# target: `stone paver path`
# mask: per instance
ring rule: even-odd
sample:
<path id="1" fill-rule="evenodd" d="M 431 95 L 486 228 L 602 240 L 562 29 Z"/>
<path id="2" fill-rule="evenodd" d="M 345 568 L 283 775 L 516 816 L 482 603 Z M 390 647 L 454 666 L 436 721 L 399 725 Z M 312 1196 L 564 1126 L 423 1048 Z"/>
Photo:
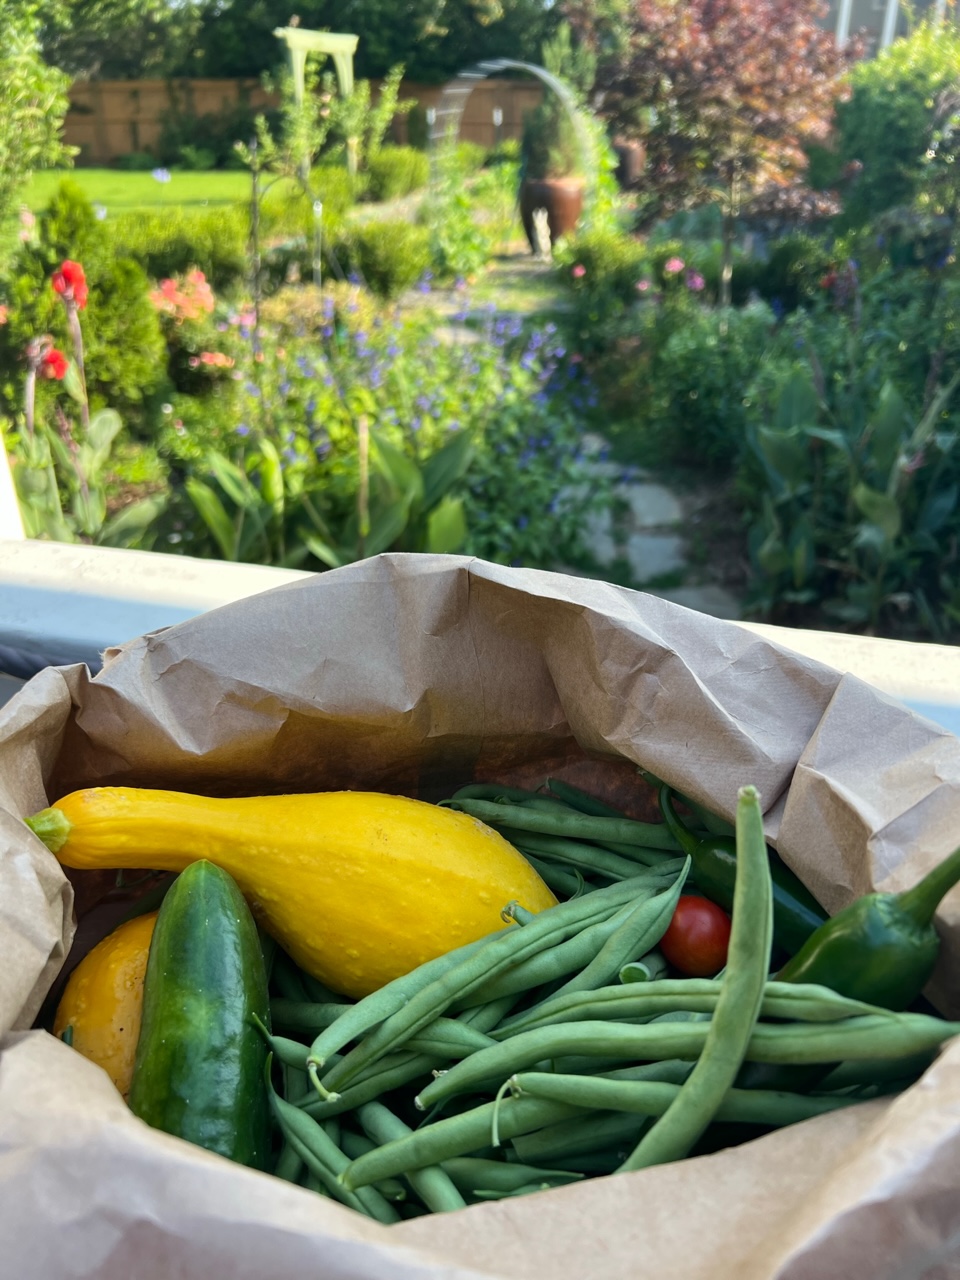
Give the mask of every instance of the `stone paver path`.
<path id="1" fill-rule="evenodd" d="M 597 568 L 589 574 L 654 594 L 716 617 L 735 620 L 742 616 L 740 598 L 719 579 L 723 576 L 711 562 L 710 537 L 700 538 L 700 555 L 694 555 L 694 544 L 708 499 L 705 494 L 675 489 L 655 474 L 632 467 L 626 475 L 618 464 L 608 461 L 593 464 L 615 480 L 615 507 L 591 519 L 586 538 L 587 548 Z M 537 261 L 520 245 L 515 253 L 500 258 L 478 288 L 470 288 L 466 314 L 489 314 L 483 305 L 496 298 L 498 314 L 532 316 L 545 307 L 563 305 L 562 293 L 549 281 L 550 266 Z M 452 289 L 437 289 L 427 299 L 413 291 L 400 302 L 406 307 L 429 305 L 441 318 L 440 333 L 445 340 L 462 341 L 475 337 L 475 331 L 463 323 L 464 294 Z M 558 565 L 564 572 L 587 577 L 586 571 L 574 566 Z M 605 442 L 595 437 L 592 442 L 598 449 Z"/>

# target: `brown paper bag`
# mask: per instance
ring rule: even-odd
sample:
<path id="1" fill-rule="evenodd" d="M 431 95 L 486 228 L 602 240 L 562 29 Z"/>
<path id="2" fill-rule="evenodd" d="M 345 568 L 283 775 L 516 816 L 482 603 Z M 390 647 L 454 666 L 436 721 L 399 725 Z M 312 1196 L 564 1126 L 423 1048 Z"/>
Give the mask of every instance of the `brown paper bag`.
<path id="1" fill-rule="evenodd" d="M 101 784 L 143 785 L 228 794 L 367 787 L 435 799 L 471 778 L 607 780 L 609 794 L 633 790 L 637 763 L 730 817 L 739 785 L 752 782 L 762 792 L 769 838 L 832 911 L 869 888 L 903 888 L 956 846 L 960 829 L 960 741 L 869 687 L 730 624 L 610 585 L 450 557 L 387 555 L 254 597 L 112 650 L 100 676 L 76 667 L 41 672 L 0 714 L 0 1254 L 3 1277 L 230 1277 L 235 1280 L 443 1277 L 669 1280 L 792 1280 L 960 1276 L 960 1040 L 950 1044 L 920 1083 L 900 1097 L 825 1116 L 708 1157 L 384 1228 L 324 1199 L 150 1130 L 130 1115 L 104 1074 L 44 1032 L 29 1030 L 72 945 L 73 893 L 58 864 L 19 820 L 76 787 Z M 929 993 L 946 1014 L 960 1014 L 960 893 L 942 909 L 943 958 Z"/>

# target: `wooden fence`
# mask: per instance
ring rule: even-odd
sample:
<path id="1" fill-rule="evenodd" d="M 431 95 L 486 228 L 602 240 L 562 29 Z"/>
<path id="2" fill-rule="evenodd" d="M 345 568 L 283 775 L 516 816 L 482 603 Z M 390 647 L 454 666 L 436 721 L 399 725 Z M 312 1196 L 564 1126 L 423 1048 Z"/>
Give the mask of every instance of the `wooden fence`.
<path id="1" fill-rule="evenodd" d="M 222 115 L 245 105 L 256 109 L 276 102 L 256 80 L 193 80 L 76 81 L 70 89 L 71 107 L 65 122 L 65 142 L 80 148 L 79 165 L 108 164 L 125 154 L 154 151 L 167 117 Z M 542 97 L 542 87 L 536 80 L 489 80 L 478 82 L 466 102 L 459 137 L 490 147 L 499 139 L 520 138 L 524 115 L 535 107 Z M 404 82 L 400 96 L 415 99 L 423 111 L 438 103 L 444 86 L 427 86 Z M 408 120 L 400 116 L 394 123 L 395 141 L 408 141 Z M 495 108 L 503 114 L 499 129 L 494 123 Z"/>

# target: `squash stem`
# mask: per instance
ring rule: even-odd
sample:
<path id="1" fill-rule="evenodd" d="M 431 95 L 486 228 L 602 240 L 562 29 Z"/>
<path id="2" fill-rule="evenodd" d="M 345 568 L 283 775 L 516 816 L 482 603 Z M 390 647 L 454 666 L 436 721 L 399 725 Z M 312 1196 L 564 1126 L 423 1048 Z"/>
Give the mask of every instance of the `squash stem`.
<path id="1" fill-rule="evenodd" d="M 63 812 L 55 807 L 49 807 L 33 815 L 24 819 L 25 823 L 41 840 L 52 853 L 57 854 L 66 843 L 72 829 L 72 824 Z"/>

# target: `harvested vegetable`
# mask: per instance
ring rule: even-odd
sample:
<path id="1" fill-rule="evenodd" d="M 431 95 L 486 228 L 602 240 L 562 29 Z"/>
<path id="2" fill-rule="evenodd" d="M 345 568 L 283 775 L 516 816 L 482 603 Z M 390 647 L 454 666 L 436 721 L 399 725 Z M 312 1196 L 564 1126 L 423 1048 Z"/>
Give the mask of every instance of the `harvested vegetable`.
<path id="1" fill-rule="evenodd" d="M 53 1034 L 60 1037 L 71 1028 L 73 1048 L 106 1071 L 120 1093 L 126 1098 L 129 1092 L 141 1022 L 144 978 L 150 944 L 157 917 L 157 911 L 132 919 L 119 926 L 88 953 L 69 976 L 55 1016 Z"/>
<path id="2" fill-rule="evenodd" d="M 667 929 L 660 941 L 660 949 L 668 962 L 680 973 L 690 977 L 713 977 L 726 965 L 731 929 L 730 917 L 718 906 L 706 898 L 694 895 L 684 895 L 679 898 L 675 912 Z"/>
<path id="3" fill-rule="evenodd" d="M 78 868 L 144 868 L 178 870 L 205 858 L 232 874 L 266 929 L 307 972 L 338 992 L 361 997 L 423 963 L 497 930 L 503 905 L 515 899 L 533 913 L 555 904 L 556 898 L 526 860 L 500 835 L 470 816 L 400 796 L 359 792 L 218 799 L 176 792 L 127 788 L 95 788 L 72 793 L 26 822 L 67 867 Z"/>
<path id="4" fill-rule="evenodd" d="M 193 862 L 173 883 L 158 914 L 144 982 L 143 1017 L 129 1098 L 130 1110 L 152 1126 L 253 1168 L 266 1169 L 269 1157 L 269 1114 L 264 1072 L 267 1050 L 253 1019 L 269 1020 L 266 972 L 256 925 L 239 889 L 229 875 L 209 861 Z"/>
<path id="5" fill-rule="evenodd" d="M 872 893 L 854 901 L 822 925 L 778 974 L 778 981 L 823 983 L 846 995 L 896 1010 L 904 1009 L 916 999 L 932 975 L 939 954 L 940 940 L 932 919 L 945 894 L 960 881 L 960 847 L 934 867 L 911 889 L 898 893 Z"/>
<path id="6" fill-rule="evenodd" d="M 661 784 L 659 790 L 660 806 L 667 826 L 676 839 L 680 848 L 691 858 L 694 878 L 701 891 L 709 898 L 728 911 L 732 908 L 736 875 L 736 842 L 734 838 L 714 834 L 698 837 L 686 827 L 675 812 L 670 788 Z M 790 955 L 797 951 L 827 918 L 827 914 L 799 879 L 786 865 L 775 851 L 767 848 L 773 890 L 774 942 Z"/>

